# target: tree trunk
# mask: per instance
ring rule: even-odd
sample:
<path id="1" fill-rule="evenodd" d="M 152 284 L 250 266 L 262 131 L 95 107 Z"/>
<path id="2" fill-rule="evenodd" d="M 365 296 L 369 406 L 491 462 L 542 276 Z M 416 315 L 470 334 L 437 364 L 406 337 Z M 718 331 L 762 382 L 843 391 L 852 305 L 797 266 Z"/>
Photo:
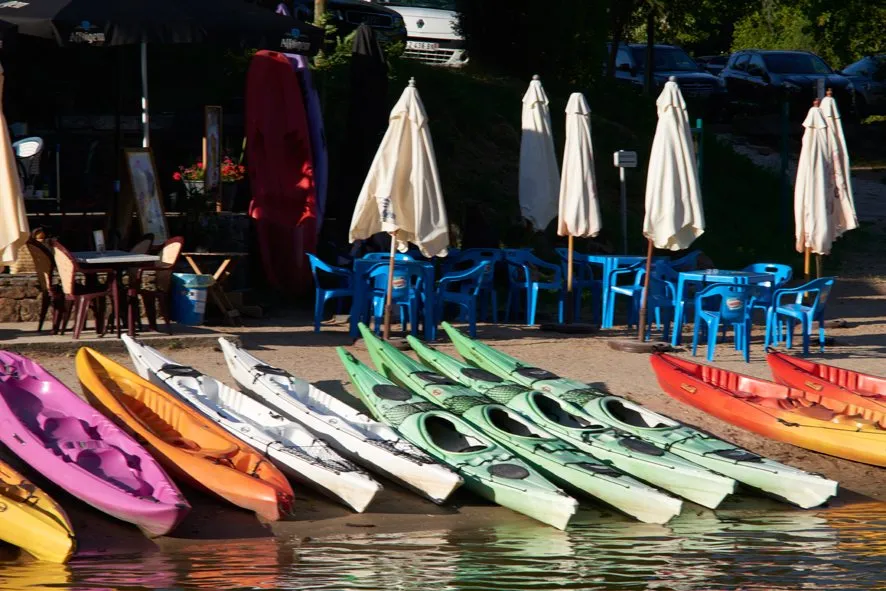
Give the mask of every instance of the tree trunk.
<path id="1" fill-rule="evenodd" d="M 646 34 L 647 32 L 646 55 L 646 64 L 644 78 L 644 89 L 647 95 L 652 95 L 654 91 L 654 55 L 655 33 L 655 19 L 654 8 L 650 6 L 647 13 Z"/>
<path id="2" fill-rule="evenodd" d="M 612 44 L 607 59 L 606 77 L 610 79 L 615 79 L 615 67 L 618 48 L 621 44 L 625 35 L 625 30 L 629 22 L 635 3 L 634 1 L 618 0 L 611 0 L 609 12 L 610 12 L 611 34 Z"/>
<path id="3" fill-rule="evenodd" d="M 323 26 L 322 19 L 326 12 L 326 0 L 314 0 L 314 25 L 319 26 Z"/>

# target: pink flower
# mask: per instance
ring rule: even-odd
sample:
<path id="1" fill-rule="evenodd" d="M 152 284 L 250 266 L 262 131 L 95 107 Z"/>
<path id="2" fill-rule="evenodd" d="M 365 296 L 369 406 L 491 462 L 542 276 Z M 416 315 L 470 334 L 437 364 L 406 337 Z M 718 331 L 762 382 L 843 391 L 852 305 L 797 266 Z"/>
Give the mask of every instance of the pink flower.
<path id="1" fill-rule="evenodd" d="M 196 165 L 198 169 L 203 169 L 203 163 L 201 162 L 197 162 Z"/>
<path id="2" fill-rule="evenodd" d="M 176 181 L 180 181 L 182 180 L 182 176 L 181 173 L 177 172 L 173 174 L 173 179 Z"/>

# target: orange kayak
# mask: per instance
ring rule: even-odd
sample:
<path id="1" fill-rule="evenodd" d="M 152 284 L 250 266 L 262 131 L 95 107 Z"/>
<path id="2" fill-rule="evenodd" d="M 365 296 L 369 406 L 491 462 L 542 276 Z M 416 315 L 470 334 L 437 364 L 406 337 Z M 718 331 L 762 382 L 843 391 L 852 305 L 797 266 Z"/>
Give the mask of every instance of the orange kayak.
<path id="1" fill-rule="evenodd" d="M 854 371 L 834 366 L 801 359 L 779 352 L 770 352 L 766 358 L 774 378 L 779 383 L 804 390 L 823 399 L 829 399 L 828 406 L 832 408 L 835 402 L 847 404 L 847 412 L 851 414 L 862 414 L 870 420 L 879 422 L 881 426 L 886 427 L 886 378 Z"/>
<path id="2" fill-rule="evenodd" d="M 652 367 L 664 392 L 674 398 L 734 425 L 767 437 L 811 450 L 847 459 L 880 466 L 886 466 L 886 430 L 865 417 L 835 410 L 816 401 L 817 397 L 804 391 L 761 379 L 721 369 L 665 354 L 653 354 L 651 358 Z M 835 406 L 849 407 L 841 403 Z"/>
<path id="3" fill-rule="evenodd" d="M 76 359 L 76 370 L 84 392 L 90 403 L 133 435 L 172 473 L 192 486 L 208 492 L 270 520 L 277 520 L 291 511 L 294 497 L 293 490 L 283 474 L 260 453 L 229 434 L 222 428 L 170 394 L 90 348 L 79 349 Z"/>

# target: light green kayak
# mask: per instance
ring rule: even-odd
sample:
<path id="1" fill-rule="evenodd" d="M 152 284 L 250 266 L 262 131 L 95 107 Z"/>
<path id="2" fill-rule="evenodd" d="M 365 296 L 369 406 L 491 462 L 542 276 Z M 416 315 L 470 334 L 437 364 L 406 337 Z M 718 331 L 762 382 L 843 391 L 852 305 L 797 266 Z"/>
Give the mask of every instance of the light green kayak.
<path id="1" fill-rule="evenodd" d="M 577 502 L 538 473 L 535 469 L 483 435 L 463 420 L 393 383 L 364 365 L 340 346 L 337 352 L 362 400 L 376 418 L 396 429 L 405 439 L 458 472 L 464 480 L 464 486 L 481 497 L 560 529 L 565 529 L 577 509 Z"/>
<path id="2" fill-rule="evenodd" d="M 428 369 L 370 333 L 364 335 L 369 352 L 379 370 L 391 379 L 430 401 L 460 416 L 489 437 L 541 471 L 543 475 L 567 489 L 602 501 L 606 504 L 645 522 L 664 523 L 679 513 L 682 503 L 626 475 L 622 472 L 548 433 L 519 413 L 493 401 L 480 394 Z"/>
<path id="3" fill-rule="evenodd" d="M 580 449 L 650 484 L 707 507 L 714 508 L 736 487 L 734 482 L 658 447 L 635 436 L 602 424 L 577 406 L 512 382 L 485 370 L 470 366 L 423 344 L 419 341 L 410 339 L 410 344 L 421 359 L 451 379 L 519 412 L 547 431 Z"/>
<path id="4" fill-rule="evenodd" d="M 544 370 L 531 367 L 487 345 L 469 338 L 445 322 L 442 326 L 460 354 L 470 363 L 499 376 L 516 381 L 522 385 L 543 391 L 560 400 L 576 405 L 595 422 L 627 432 L 694 463 L 777 498 L 805 508 L 816 506 L 827 499 L 827 495 L 811 501 L 805 491 L 810 487 L 819 488 L 822 477 L 763 457 L 627 400 L 575 381 L 562 378 Z M 804 486 L 785 486 L 785 482 L 804 484 Z"/>

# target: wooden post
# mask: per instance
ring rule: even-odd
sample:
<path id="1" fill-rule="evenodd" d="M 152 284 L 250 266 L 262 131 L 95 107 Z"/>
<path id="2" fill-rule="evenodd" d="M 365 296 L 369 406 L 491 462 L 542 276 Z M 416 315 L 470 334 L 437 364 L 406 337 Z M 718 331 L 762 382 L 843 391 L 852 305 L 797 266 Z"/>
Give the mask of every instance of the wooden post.
<path id="1" fill-rule="evenodd" d="M 653 252 L 653 243 L 651 239 L 648 239 L 647 257 L 644 281 L 644 288 L 642 294 L 641 303 L 638 321 L 638 338 L 641 343 L 645 340 L 646 318 L 647 301 L 651 270 L 651 263 Z"/>
<path id="2" fill-rule="evenodd" d="M 392 301 L 393 279 L 395 263 L 396 241 L 394 234 L 391 234 L 391 244 L 387 286 L 384 318 L 383 339 L 388 341 L 390 334 L 391 315 Z"/>
<path id="3" fill-rule="evenodd" d="M 810 279 L 810 262 L 811 248 L 806 246 L 804 257 L 804 270 L 805 280 L 808 282 Z"/>
<path id="4" fill-rule="evenodd" d="M 574 244 L 574 237 L 569 234 L 568 239 L 567 275 L 566 319 L 569 324 L 574 320 L 573 314 L 574 306 L 573 279 L 573 266 Z"/>
<path id="5" fill-rule="evenodd" d="M 816 257 L 816 277 L 820 279 L 821 277 L 822 263 L 823 263 L 821 254 L 817 254 Z"/>

